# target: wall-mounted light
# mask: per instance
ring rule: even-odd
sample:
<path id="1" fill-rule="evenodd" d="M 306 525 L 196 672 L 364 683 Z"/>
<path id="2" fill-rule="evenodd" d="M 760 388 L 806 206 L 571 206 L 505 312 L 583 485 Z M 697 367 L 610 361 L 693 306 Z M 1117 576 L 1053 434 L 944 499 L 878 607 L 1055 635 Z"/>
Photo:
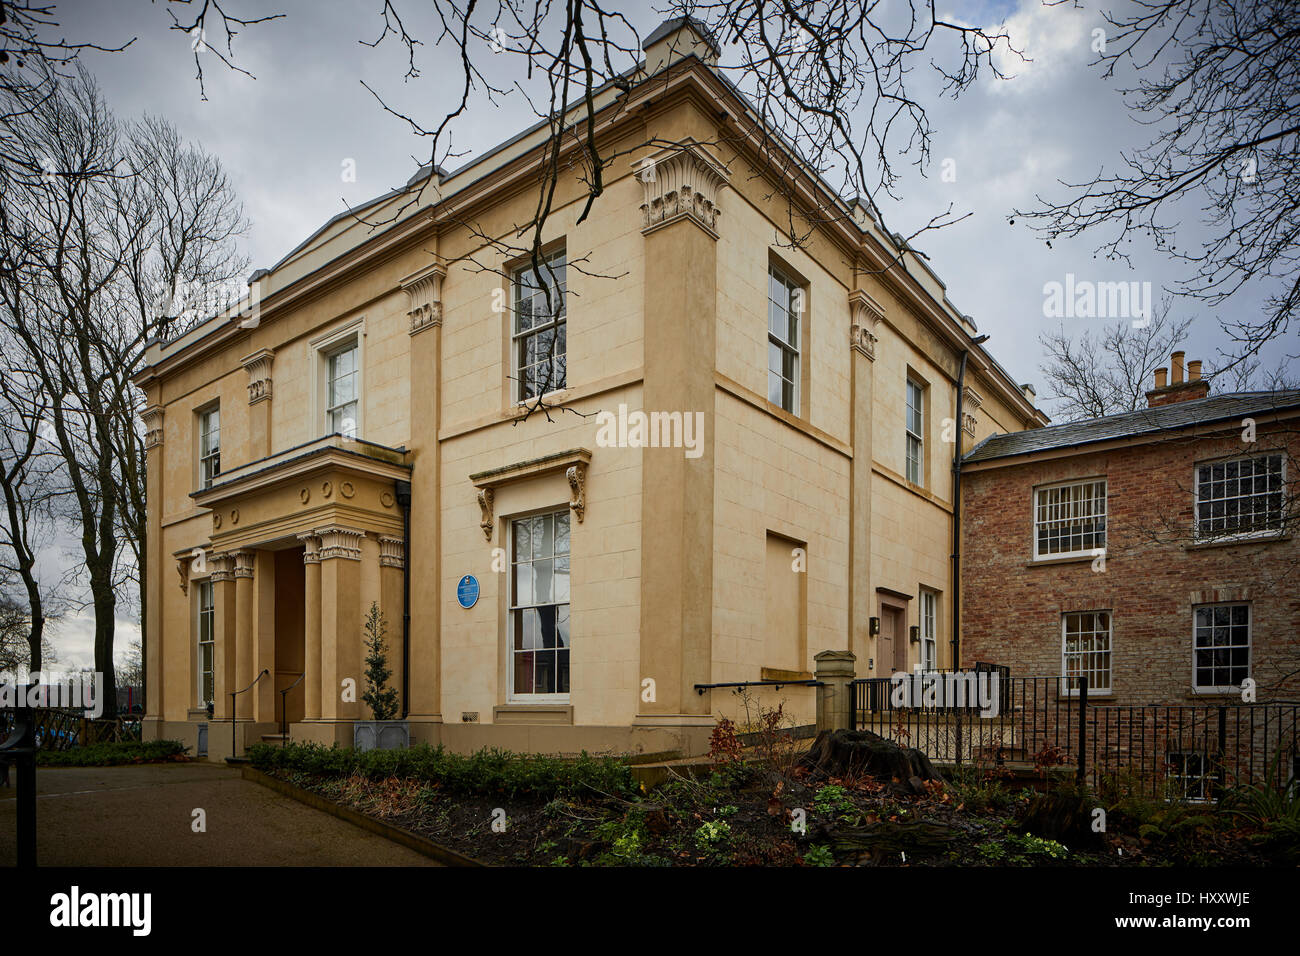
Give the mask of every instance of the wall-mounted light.
<path id="1" fill-rule="evenodd" d="M 869 617 L 869 636 L 878 636 L 880 633 L 880 617 Z"/>
<path id="2" fill-rule="evenodd" d="M 911 625 L 909 631 L 910 643 L 919 643 L 920 639 L 920 630 L 919 625 Z"/>

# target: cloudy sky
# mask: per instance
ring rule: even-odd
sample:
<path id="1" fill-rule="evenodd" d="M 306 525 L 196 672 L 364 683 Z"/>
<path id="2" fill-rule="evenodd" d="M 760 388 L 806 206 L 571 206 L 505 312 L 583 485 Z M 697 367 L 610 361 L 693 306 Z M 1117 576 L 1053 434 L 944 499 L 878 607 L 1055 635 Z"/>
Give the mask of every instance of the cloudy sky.
<path id="1" fill-rule="evenodd" d="M 391 36 L 375 49 L 362 45 L 383 33 L 382 0 L 230 0 L 224 6 L 242 17 L 284 12 L 285 18 L 247 27 L 234 40 L 234 61 L 256 79 L 225 69 L 210 52 L 203 54 L 207 99 L 201 98 L 189 36 L 171 29 L 170 5 L 181 19 L 194 14 L 183 5 L 141 0 L 58 0 L 58 16 L 66 36 L 111 45 L 135 39 L 125 53 L 84 55 L 119 117 L 159 114 L 223 161 L 253 223 L 246 245 L 255 267 L 270 266 L 343 208 L 405 183 L 428 149 L 402 122 L 383 111 L 362 81 L 403 111 L 432 123 L 455 90 L 452 51 L 429 44 L 417 49 L 418 78 L 405 80 L 406 54 Z M 885 206 L 892 227 L 907 234 L 950 206 L 968 219 L 918 240 L 958 308 L 973 316 L 995 356 L 1020 382 L 1032 382 L 1050 412 L 1052 384 L 1042 379 L 1039 337 L 1059 324 L 1043 316 L 1043 285 L 1072 273 L 1082 280 L 1152 282 L 1157 294 L 1180 279 L 1179 267 L 1152 250 L 1135 248 L 1131 268 L 1092 257 L 1097 240 L 1046 245 L 1020 225 L 1007 225 L 1008 212 L 1033 205 L 1035 195 L 1061 196 L 1058 180 L 1081 181 L 1114 164 L 1120 151 L 1146 142 L 1143 129 L 1126 109 L 1114 86 L 1090 66 L 1092 30 L 1104 25 L 1096 2 L 1046 7 L 1037 0 L 942 4 L 939 13 L 966 22 L 1001 23 L 1032 62 L 1004 61 L 1012 80 L 983 79 L 957 101 L 936 100 L 929 112 L 937 132 L 929 175 L 907 177 L 901 202 Z M 535 118 L 517 94 L 496 106 L 482 105 L 454 130 L 454 144 L 467 161 L 531 123 Z M 1228 343 L 1219 328 L 1219 315 L 1202 302 L 1179 302 L 1175 314 L 1195 317 L 1187 356 L 1211 361 Z M 89 617 L 66 620 L 56 641 L 66 663 L 90 663 Z M 646 0 L 612 0 L 644 37 L 664 18 Z M 1249 289 L 1218 308 L 1226 315 L 1257 313 L 1268 289 Z M 413 31 L 428 38 L 427 3 L 396 2 Z M 1077 333 L 1103 320 L 1074 320 L 1068 330 Z M 944 159 L 956 174 L 950 183 L 941 176 Z M 1265 357 L 1271 368 L 1284 354 L 1280 347 Z M 120 645 L 132 640 L 134 624 L 126 626 Z M 224 50 L 223 35 L 204 38 Z M 344 169 L 355 167 L 355 181 L 345 181 Z M 1186 231 L 1193 240 L 1198 225 L 1191 220 Z"/>

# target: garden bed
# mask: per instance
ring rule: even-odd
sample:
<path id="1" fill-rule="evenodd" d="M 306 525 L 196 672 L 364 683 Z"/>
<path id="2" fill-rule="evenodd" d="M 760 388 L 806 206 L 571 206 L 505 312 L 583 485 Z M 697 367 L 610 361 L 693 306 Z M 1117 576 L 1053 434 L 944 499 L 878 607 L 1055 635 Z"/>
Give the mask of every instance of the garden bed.
<path id="1" fill-rule="evenodd" d="M 866 772 L 835 778 L 798 764 L 803 753 L 790 749 L 755 752 L 715 747 L 718 769 L 700 780 L 676 775 L 647 793 L 634 782 L 628 764 L 613 758 L 560 759 L 484 751 L 468 757 L 429 747 L 365 754 L 347 749 L 294 745 L 250 750 L 255 768 L 335 803 L 488 864 L 540 866 L 694 866 L 807 865 L 966 866 L 1262 865 L 1287 862 L 1295 853 L 1288 831 L 1212 807 L 1139 801 L 1122 791 L 1100 796 L 1061 791 L 1046 804 L 1035 790 L 1006 788 L 993 770 L 969 768 L 954 780 L 884 779 Z M 1073 829 L 1055 839 L 1033 831 L 1027 823 L 1052 823 L 1058 800 L 1077 811 Z M 1106 809 L 1104 833 L 1087 826 L 1096 805 Z"/>

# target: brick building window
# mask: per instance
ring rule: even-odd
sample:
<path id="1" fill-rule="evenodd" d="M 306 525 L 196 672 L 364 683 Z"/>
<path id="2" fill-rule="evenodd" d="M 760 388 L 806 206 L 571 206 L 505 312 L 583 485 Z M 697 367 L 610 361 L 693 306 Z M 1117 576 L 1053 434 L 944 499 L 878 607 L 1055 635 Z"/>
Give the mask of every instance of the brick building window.
<path id="1" fill-rule="evenodd" d="M 523 518 L 511 522 L 511 572 L 509 621 L 511 645 L 511 701 L 566 700 L 570 689 L 570 555 L 569 510 Z"/>
<path id="2" fill-rule="evenodd" d="M 545 258 L 535 271 L 531 264 L 516 269 L 513 275 L 514 302 L 513 359 L 516 401 L 522 402 L 565 388 L 567 384 L 566 321 L 566 252 L 562 250 Z"/>
<path id="3" fill-rule="evenodd" d="M 1106 547 L 1107 504 L 1107 487 L 1104 479 L 1056 485 L 1035 489 L 1034 558 L 1063 557 L 1089 555 Z"/>
<path id="4" fill-rule="evenodd" d="M 1211 763 L 1205 751 L 1172 751 L 1167 754 L 1167 777 L 1172 791 L 1168 796 L 1178 799 L 1194 802 L 1206 802 L 1210 800 L 1213 780 Z"/>
<path id="5" fill-rule="evenodd" d="M 1067 679 L 1067 692 L 1073 694 L 1078 692 L 1078 678 L 1087 677 L 1089 694 L 1111 692 L 1111 613 L 1107 611 L 1067 612 L 1062 615 L 1063 676 Z"/>
<path id="6" fill-rule="evenodd" d="M 768 401 L 793 414 L 800 412 L 800 323 L 804 293 L 799 286 L 774 267 L 769 267 L 769 319 L 768 342 L 769 370 Z"/>
<path id="7" fill-rule="evenodd" d="M 1204 691 L 1236 691 L 1249 675 L 1251 635 L 1250 605 L 1242 603 L 1196 607 L 1195 612 L 1194 641 L 1194 689 Z"/>
<path id="8" fill-rule="evenodd" d="M 1282 455 L 1262 455 L 1241 459 L 1197 465 L 1195 478 L 1196 536 L 1201 539 L 1276 534 L 1283 530 L 1285 470 Z"/>

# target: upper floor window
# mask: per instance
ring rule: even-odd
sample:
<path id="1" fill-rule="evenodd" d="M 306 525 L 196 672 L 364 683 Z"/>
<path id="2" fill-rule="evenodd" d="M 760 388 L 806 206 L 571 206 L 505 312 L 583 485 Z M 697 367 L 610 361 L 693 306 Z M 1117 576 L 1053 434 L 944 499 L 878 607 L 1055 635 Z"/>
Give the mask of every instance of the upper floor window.
<path id="1" fill-rule="evenodd" d="M 542 698 L 553 700 L 566 698 L 570 689 L 570 519 L 567 507 L 562 511 L 518 519 L 511 522 L 511 570 L 509 613 L 510 643 L 511 699 L 524 701 Z"/>
<path id="2" fill-rule="evenodd" d="M 1195 611 L 1194 636 L 1193 687 L 1201 691 L 1237 691 L 1250 673 L 1251 622 L 1250 605 L 1243 603 L 1196 607 Z"/>
<path id="3" fill-rule="evenodd" d="M 906 479 L 918 485 L 923 484 L 923 472 L 924 450 L 923 443 L 924 387 L 909 377 L 906 384 Z"/>
<path id="4" fill-rule="evenodd" d="M 1107 487 L 1105 479 L 1057 485 L 1035 489 L 1034 526 L 1034 558 L 1090 555 L 1106 547 L 1107 503 Z"/>
<path id="5" fill-rule="evenodd" d="M 1283 455 L 1272 454 L 1197 465 L 1195 480 L 1196 522 L 1196 537 L 1201 539 L 1276 534 L 1283 530 L 1285 470 Z"/>
<path id="6" fill-rule="evenodd" d="M 1079 678 L 1087 677 L 1089 693 L 1109 693 L 1111 689 L 1111 615 L 1109 611 L 1068 612 L 1062 615 L 1062 641 L 1063 675 L 1067 680 L 1067 693 L 1073 694 L 1079 691 Z"/>
<path id="7" fill-rule="evenodd" d="M 513 277 L 514 298 L 513 367 L 516 400 L 522 402 L 566 387 L 566 281 L 565 252 L 562 250 L 543 259 L 536 270 L 531 263 L 515 270 Z"/>
<path id="8" fill-rule="evenodd" d="M 802 288 L 774 267 L 769 267 L 768 386 L 768 398 L 770 402 L 793 414 L 798 414 L 800 405 L 800 323 L 804 294 Z"/>
<path id="9" fill-rule="evenodd" d="M 359 349 L 354 340 L 348 344 L 328 353 L 325 358 L 326 366 L 326 425 L 328 433 L 336 433 L 349 437 L 356 437 L 358 428 L 360 374 L 358 365 Z"/>
<path id="10" fill-rule="evenodd" d="M 217 404 L 199 413 L 199 454 L 201 485 L 202 488 L 209 488 L 220 471 L 220 410 Z"/>

